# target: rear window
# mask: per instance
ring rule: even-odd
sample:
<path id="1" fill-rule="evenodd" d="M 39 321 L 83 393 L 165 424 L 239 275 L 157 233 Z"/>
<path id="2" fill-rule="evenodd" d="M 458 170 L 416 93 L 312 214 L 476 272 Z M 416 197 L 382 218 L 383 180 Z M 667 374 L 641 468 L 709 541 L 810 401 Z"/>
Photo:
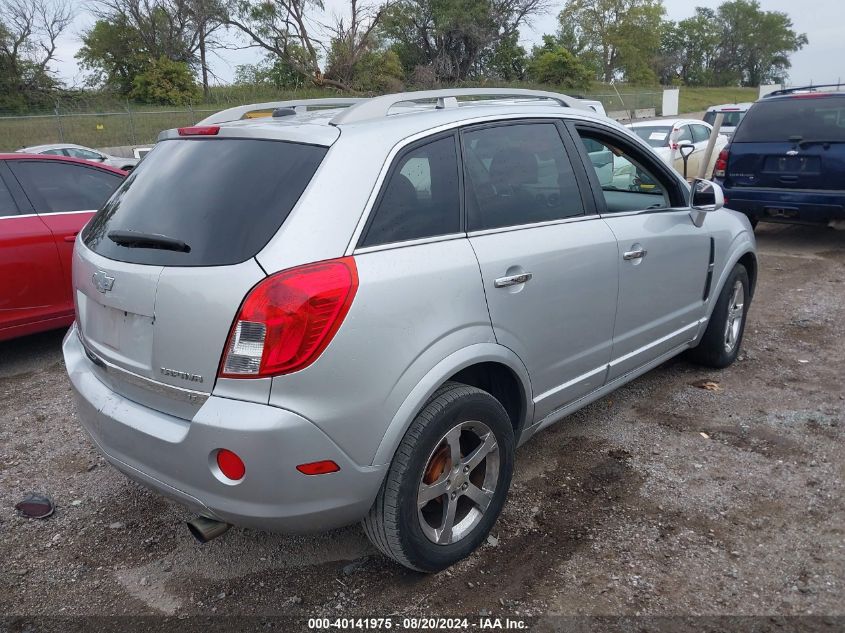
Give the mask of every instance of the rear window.
<path id="1" fill-rule="evenodd" d="M 748 112 L 734 137 L 734 142 L 788 142 L 798 140 L 811 140 L 845 142 L 845 97 L 798 97 L 757 102 Z"/>
<path id="2" fill-rule="evenodd" d="M 724 117 L 722 125 L 726 127 L 737 127 L 742 119 L 743 119 L 747 111 L 728 111 L 723 113 Z M 711 125 L 714 125 L 716 120 L 717 112 L 713 111 L 709 111 L 704 116 L 703 120 Z"/>
<path id="3" fill-rule="evenodd" d="M 639 137 L 647 142 L 650 146 L 655 148 L 664 147 L 668 145 L 670 135 L 673 127 L 668 126 L 642 127 L 638 126 L 630 129 Z"/>
<path id="4" fill-rule="evenodd" d="M 104 257 L 131 263 L 173 266 L 211 266 L 236 264 L 255 256 L 282 225 L 311 179 L 327 151 L 325 147 L 278 141 L 222 138 L 197 140 L 167 140 L 158 143 L 84 229 L 83 240 L 87 246 Z M 127 235 L 144 237 L 135 242 L 126 239 Z M 180 248 L 169 248 L 167 244 L 180 243 Z"/>

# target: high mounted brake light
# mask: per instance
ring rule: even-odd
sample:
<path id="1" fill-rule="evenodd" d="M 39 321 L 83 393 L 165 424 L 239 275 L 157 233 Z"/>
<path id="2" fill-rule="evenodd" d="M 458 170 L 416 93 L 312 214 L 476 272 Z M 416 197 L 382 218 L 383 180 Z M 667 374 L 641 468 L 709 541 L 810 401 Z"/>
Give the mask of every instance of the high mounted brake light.
<path id="1" fill-rule="evenodd" d="M 359 285 L 354 257 L 345 257 L 290 269 L 268 277 L 253 288 L 246 297 L 230 332 L 218 375 L 224 378 L 260 378 L 290 373 L 305 368 L 316 360 L 329 344 L 347 315 Z"/>
<path id="2" fill-rule="evenodd" d="M 188 127 L 178 128 L 178 132 L 179 136 L 215 136 L 219 133 L 220 127 L 218 126 L 195 126 L 193 127 Z"/>

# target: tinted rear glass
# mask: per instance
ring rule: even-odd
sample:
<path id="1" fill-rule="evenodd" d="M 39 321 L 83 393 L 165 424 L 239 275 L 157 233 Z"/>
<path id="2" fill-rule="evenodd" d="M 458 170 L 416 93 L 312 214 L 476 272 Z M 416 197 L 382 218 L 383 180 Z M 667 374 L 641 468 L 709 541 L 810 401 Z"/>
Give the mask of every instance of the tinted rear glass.
<path id="1" fill-rule="evenodd" d="M 326 153 L 328 148 L 287 142 L 245 139 L 205 139 L 201 140 L 167 140 L 158 143 L 87 226 L 82 239 L 92 250 L 108 258 L 133 263 L 174 266 L 213 266 L 239 263 L 257 254 L 282 225 L 311 179 Z M 187 250 L 179 251 L 158 248 L 120 245 L 107 236 L 114 231 L 165 236 L 185 243 Z"/>
<path id="2" fill-rule="evenodd" d="M 731 111 L 727 112 L 724 112 L 723 127 L 735 127 L 739 125 L 740 121 L 744 118 L 746 111 Z M 703 119 L 706 122 L 712 125 L 715 123 L 717 112 L 711 111 L 706 113 Z"/>
<path id="3" fill-rule="evenodd" d="M 748 112 L 734 136 L 734 142 L 789 142 L 792 137 L 799 137 L 803 140 L 845 141 L 845 97 L 799 97 L 758 102 Z"/>

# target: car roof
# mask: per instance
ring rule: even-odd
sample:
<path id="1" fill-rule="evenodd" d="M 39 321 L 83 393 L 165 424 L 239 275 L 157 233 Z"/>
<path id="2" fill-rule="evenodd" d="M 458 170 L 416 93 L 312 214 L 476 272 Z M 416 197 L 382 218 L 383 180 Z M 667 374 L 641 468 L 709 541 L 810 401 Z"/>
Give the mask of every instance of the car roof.
<path id="1" fill-rule="evenodd" d="M 460 90 L 452 89 L 440 91 L 424 91 L 417 93 L 401 93 L 372 99 L 352 100 L 349 107 L 329 107 L 311 110 L 304 107 L 281 106 L 284 112 L 282 116 L 271 116 L 215 122 L 225 111 L 201 121 L 198 126 L 212 125 L 220 127 L 219 136 L 233 136 L 275 139 L 329 146 L 333 144 L 341 134 L 369 135 L 376 131 L 380 141 L 397 142 L 411 136 L 458 123 L 495 118 L 527 118 L 533 115 L 555 115 L 559 117 L 570 115 L 600 120 L 614 125 L 618 124 L 571 97 L 537 91 L 512 90 L 513 95 L 484 100 L 458 101 L 452 96 Z M 452 99 L 446 108 L 440 102 L 421 105 L 412 100 L 419 99 Z M 164 131 L 158 140 L 180 138 L 176 129 Z M 233 115 L 241 115 L 249 105 L 232 109 Z M 265 111 L 271 111 L 273 104 L 257 104 Z M 476 92 L 468 88 L 467 95 L 488 94 L 483 90 Z M 442 93 L 444 97 L 427 96 Z"/>
<path id="2" fill-rule="evenodd" d="M 696 119 L 674 118 L 668 119 L 657 119 L 645 121 L 637 121 L 626 124 L 626 127 L 634 128 L 649 127 L 676 127 L 681 125 L 694 124 L 698 124 L 710 127 L 706 122 Z"/>
<path id="3" fill-rule="evenodd" d="M 90 150 L 91 151 L 98 151 L 85 146 L 71 143 L 54 143 L 52 144 L 44 144 L 26 147 L 16 151 L 24 153 L 31 152 L 37 153 L 39 151 L 52 149 L 73 148 Z"/>
<path id="4" fill-rule="evenodd" d="M 716 111 L 726 110 L 731 111 L 737 110 L 748 109 L 753 105 L 753 102 L 742 102 L 740 103 L 729 103 L 718 105 L 712 106 L 707 109 L 707 112 Z"/>
<path id="5" fill-rule="evenodd" d="M 0 161 L 7 160 L 26 160 L 49 161 L 55 161 L 78 164 L 91 168 L 99 169 L 117 174 L 122 176 L 126 176 L 127 172 L 113 167 L 78 158 L 52 155 L 33 154 L 14 152 L 16 153 L 0 153 Z"/>

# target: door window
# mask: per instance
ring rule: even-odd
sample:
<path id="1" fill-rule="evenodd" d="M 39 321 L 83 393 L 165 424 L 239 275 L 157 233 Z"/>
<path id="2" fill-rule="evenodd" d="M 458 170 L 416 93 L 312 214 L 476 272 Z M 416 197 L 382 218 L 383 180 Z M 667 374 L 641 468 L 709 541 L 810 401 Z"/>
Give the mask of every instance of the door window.
<path id="1" fill-rule="evenodd" d="M 710 139 L 711 129 L 703 125 L 696 125 L 691 125 L 694 141 L 696 143 L 706 142 Z"/>
<path id="2" fill-rule="evenodd" d="M 78 148 L 66 148 L 67 154 L 72 157 L 88 160 L 101 160 L 105 157 L 95 152 Z"/>
<path id="3" fill-rule="evenodd" d="M 41 152 L 41 154 L 48 155 L 67 156 L 67 152 L 61 149 L 51 149 L 43 152 Z"/>
<path id="4" fill-rule="evenodd" d="M 456 144 L 452 135 L 413 148 L 400 157 L 391 171 L 360 245 L 364 247 L 451 234 L 460 232 L 460 209 Z"/>
<path id="5" fill-rule="evenodd" d="M 99 209 L 122 182 L 122 177 L 116 174 L 78 164 L 55 161 L 22 160 L 9 162 L 10 167 L 38 212 L 47 213 L 93 210 Z"/>
<path id="6" fill-rule="evenodd" d="M 666 208 L 671 206 L 671 185 L 654 165 L 650 165 L 646 157 L 634 153 L 625 145 L 586 130 L 579 130 L 578 133 L 591 159 L 587 164 L 592 166 L 596 172 L 608 213 L 615 213 Z M 592 159 L 596 153 L 597 145 L 613 157 L 612 166 L 612 177 L 610 181 Z"/>
<path id="7" fill-rule="evenodd" d="M 572 166 L 555 123 L 530 123 L 497 126 L 463 132 L 464 161 L 468 223 L 468 230 L 480 230 L 562 219 L 584 214 L 584 207 Z"/>
<path id="8" fill-rule="evenodd" d="M 693 141 L 693 137 L 689 125 L 682 125 L 675 134 L 675 142 L 679 143 L 683 141 L 689 141 L 691 144 Z"/>
<path id="9" fill-rule="evenodd" d="M 0 177 L 0 217 L 13 215 L 17 215 L 18 212 L 16 204 L 8 188 Z"/>

